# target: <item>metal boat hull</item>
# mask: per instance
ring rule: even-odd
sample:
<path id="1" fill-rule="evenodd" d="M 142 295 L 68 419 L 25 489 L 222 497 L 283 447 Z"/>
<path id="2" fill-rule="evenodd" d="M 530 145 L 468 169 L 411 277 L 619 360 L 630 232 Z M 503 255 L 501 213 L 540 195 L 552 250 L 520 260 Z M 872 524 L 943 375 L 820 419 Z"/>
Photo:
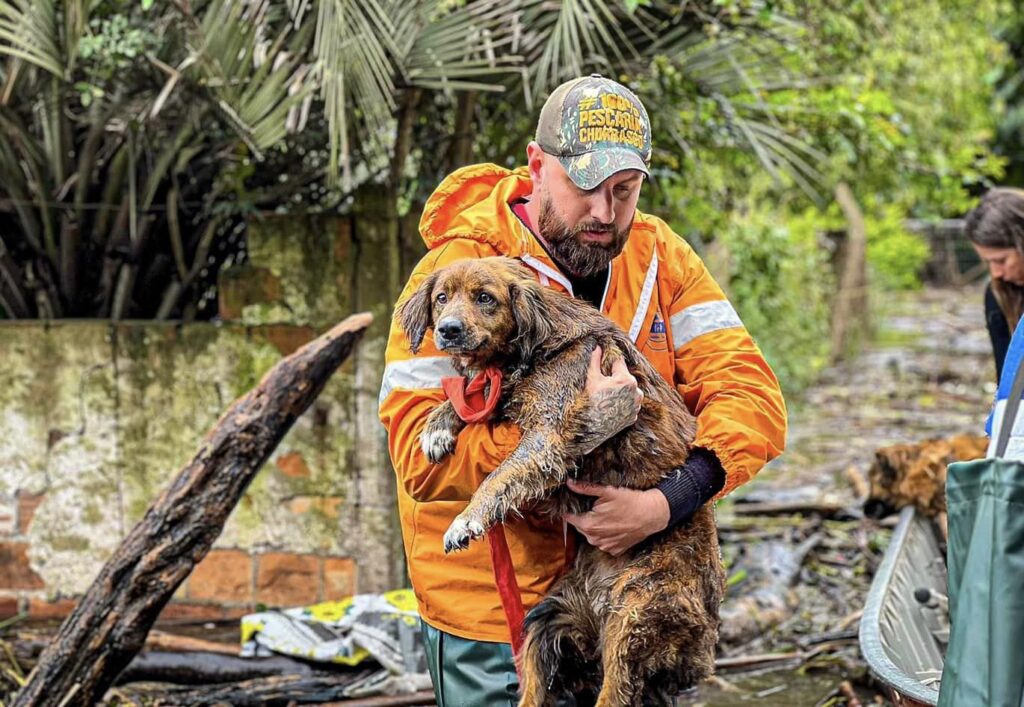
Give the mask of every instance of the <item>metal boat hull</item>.
<path id="1" fill-rule="evenodd" d="M 893 533 L 892 539 L 870 589 L 861 622 L 859 636 L 861 650 L 872 672 L 890 691 L 895 705 L 931 706 L 936 704 L 945 648 L 935 637 L 928 616 L 914 597 L 915 589 L 926 588 L 943 595 L 947 592 L 946 567 L 936 529 L 930 520 L 916 513 L 915 508 L 905 508 Z"/>

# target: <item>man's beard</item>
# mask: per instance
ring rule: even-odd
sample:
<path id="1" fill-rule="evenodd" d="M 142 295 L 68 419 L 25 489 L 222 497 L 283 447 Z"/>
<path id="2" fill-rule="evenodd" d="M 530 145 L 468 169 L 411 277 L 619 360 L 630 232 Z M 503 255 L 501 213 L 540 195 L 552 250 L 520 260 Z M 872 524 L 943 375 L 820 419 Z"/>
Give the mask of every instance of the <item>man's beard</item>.
<path id="1" fill-rule="evenodd" d="M 623 249 L 631 228 L 631 223 L 623 230 L 616 232 L 613 224 L 604 224 L 597 222 L 586 222 L 571 228 L 557 214 L 549 197 L 545 194 L 540 201 L 538 231 L 555 260 L 577 277 L 587 277 L 601 272 Z M 607 244 L 602 243 L 584 242 L 580 235 L 583 231 L 606 232 L 614 234 Z"/>

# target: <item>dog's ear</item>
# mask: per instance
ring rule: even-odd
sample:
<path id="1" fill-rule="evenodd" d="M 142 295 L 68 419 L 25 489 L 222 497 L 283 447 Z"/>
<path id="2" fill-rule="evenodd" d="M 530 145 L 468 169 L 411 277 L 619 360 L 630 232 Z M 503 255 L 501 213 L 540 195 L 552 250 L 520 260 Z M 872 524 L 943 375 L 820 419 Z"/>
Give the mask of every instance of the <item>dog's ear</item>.
<path id="1" fill-rule="evenodd" d="M 519 360 L 524 361 L 529 360 L 537 348 L 552 335 L 553 330 L 550 311 L 545 301 L 542 286 L 531 280 L 522 279 L 509 284 L 509 294 L 512 312 L 517 328 L 517 336 L 512 342 L 516 349 Z"/>
<path id="2" fill-rule="evenodd" d="M 876 463 L 871 469 L 877 473 L 880 483 L 887 484 L 893 483 L 901 476 L 903 471 L 912 460 L 913 455 L 906 445 L 894 445 L 876 450 Z"/>
<path id="3" fill-rule="evenodd" d="M 891 462 L 890 456 L 891 452 L 888 448 L 876 449 L 874 464 L 869 468 L 868 475 L 871 484 L 885 484 L 891 481 L 895 475 Z"/>
<path id="4" fill-rule="evenodd" d="M 437 274 L 435 273 L 427 277 L 411 297 L 404 302 L 397 313 L 399 324 L 408 336 L 412 353 L 418 353 L 427 329 L 432 326 L 432 292 L 437 279 Z"/>

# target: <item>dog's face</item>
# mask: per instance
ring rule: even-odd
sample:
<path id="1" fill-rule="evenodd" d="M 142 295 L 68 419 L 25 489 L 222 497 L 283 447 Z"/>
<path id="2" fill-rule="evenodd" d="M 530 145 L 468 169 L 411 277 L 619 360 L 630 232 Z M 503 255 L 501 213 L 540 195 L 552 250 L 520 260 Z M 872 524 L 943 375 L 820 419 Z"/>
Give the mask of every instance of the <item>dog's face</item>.
<path id="1" fill-rule="evenodd" d="M 895 492 L 905 471 L 913 460 L 919 456 L 918 444 L 898 444 L 876 450 L 875 461 L 869 469 L 868 476 L 870 487 L 869 496 L 864 505 L 864 512 L 868 517 L 883 518 L 894 511 L 899 500 Z"/>
<path id="2" fill-rule="evenodd" d="M 974 459 L 984 456 L 987 445 L 987 438 L 964 435 L 945 439 L 934 439 L 912 444 L 899 444 L 877 450 L 875 462 L 869 470 L 870 494 L 864 506 L 864 513 L 870 517 L 880 518 L 908 505 L 914 505 L 926 512 L 940 512 L 944 510 L 946 466 L 954 461 Z"/>
<path id="3" fill-rule="evenodd" d="M 400 324 L 409 337 L 412 352 L 418 352 L 427 329 L 432 329 L 435 347 L 458 360 L 463 367 L 486 364 L 526 353 L 525 348 L 536 346 L 538 339 L 547 335 L 544 303 L 540 287 L 524 267 L 509 258 L 494 257 L 459 261 L 430 275 L 401 307 L 398 314 Z"/>

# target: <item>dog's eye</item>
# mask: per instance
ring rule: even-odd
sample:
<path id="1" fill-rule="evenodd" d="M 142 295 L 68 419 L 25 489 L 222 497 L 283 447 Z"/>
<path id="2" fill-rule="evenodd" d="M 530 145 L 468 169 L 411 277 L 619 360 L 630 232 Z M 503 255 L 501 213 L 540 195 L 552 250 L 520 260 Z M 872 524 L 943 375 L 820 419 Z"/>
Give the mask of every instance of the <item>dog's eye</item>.
<path id="1" fill-rule="evenodd" d="M 480 292 L 477 297 L 477 302 L 481 304 L 489 304 L 494 302 L 494 298 L 489 294 L 485 292 Z"/>
<path id="2" fill-rule="evenodd" d="M 437 304 L 438 303 L 443 304 L 447 302 L 447 295 L 444 293 L 439 293 L 436 297 Z"/>

